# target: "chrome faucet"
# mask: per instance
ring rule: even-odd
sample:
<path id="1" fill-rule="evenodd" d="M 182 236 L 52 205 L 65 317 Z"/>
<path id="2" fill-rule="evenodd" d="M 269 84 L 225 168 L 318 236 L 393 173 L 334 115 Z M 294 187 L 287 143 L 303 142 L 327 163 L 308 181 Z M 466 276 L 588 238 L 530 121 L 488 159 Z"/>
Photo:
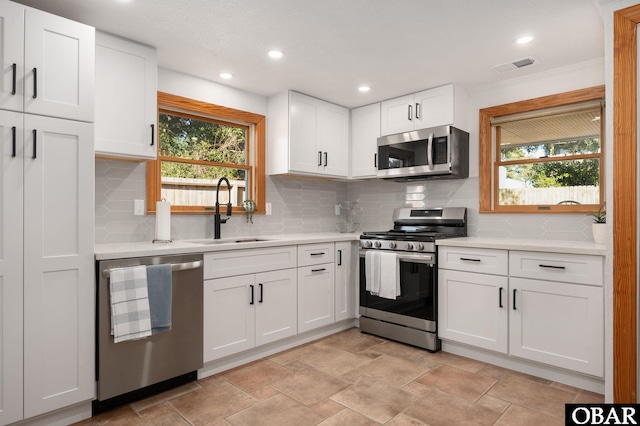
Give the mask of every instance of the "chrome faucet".
<path id="1" fill-rule="evenodd" d="M 231 193 L 231 186 L 229 180 L 225 177 L 221 177 L 218 182 L 216 192 L 216 198 L 214 218 L 214 239 L 221 239 L 221 224 L 226 223 L 229 218 L 232 214 Z M 227 208 L 226 214 L 227 218 L 221 218 L 220 214 L 219 191 L 220 185 L 224 180 L 227 184 L 229 195 L 228 199 L 229 201 L 226 206 Z"/>

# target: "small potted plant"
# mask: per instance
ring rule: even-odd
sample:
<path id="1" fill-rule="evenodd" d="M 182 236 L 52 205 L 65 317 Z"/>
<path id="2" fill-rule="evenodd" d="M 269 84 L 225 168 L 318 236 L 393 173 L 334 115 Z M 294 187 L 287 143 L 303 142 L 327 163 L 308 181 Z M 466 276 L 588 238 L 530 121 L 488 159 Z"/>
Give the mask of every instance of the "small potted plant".
<path id="1" fill-rule="evenodd" d="M 592 230 L 594 241 L 599 244 L 603 244 L 606 243 L 606 214 L 604 210 L 604 204 L 602 204 L 597 212 L 589 214 L 593 219 Z"/>

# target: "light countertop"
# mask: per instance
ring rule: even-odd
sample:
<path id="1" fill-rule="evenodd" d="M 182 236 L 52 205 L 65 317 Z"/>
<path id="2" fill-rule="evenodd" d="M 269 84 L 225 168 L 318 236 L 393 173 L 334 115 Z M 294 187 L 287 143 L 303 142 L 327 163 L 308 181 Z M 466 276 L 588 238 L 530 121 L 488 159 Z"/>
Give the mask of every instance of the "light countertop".
<path id="1" fill-rule="evenodd" d="M 346 233 L 328 232 L 326 233 L 314 233 L 233 237 L 216 240 L 210 239 L 209 243 L 194 243 L 195 240 L 177 240 L 169 243 L 136 242 L 130 243 L 100 244 L 95 246 L 94 250 L 96 260 L 105 260 L 140 257 L 166 255 L 196 253 L 274 247 L 278 246 L 347 241 L 355 241 L 359 239 L 359 233 Z M 260 241 L 242 241 L 255 238 Z"/>
<path id="2" fill-rule="evenodd" d="M 436 245 L 443 246 L 497 249 L 559 253 L 594 255 L 598 255 L 602 256 L 606 255 L 606 245 L 591 242 L 527 239 L 476 237 L 466 237 L 462 238 L 457 238 L 445 239 L 436 241 Z"/>

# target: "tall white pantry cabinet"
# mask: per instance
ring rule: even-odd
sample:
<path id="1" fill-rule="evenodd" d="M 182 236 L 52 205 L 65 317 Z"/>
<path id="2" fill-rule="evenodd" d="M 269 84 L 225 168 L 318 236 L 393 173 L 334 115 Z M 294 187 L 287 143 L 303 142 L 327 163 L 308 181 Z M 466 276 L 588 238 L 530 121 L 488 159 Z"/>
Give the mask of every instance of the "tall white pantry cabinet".
<path id="1" fill-rule="evenodd" d="M 0 375 L 0 424 L 8 424 L 92 399 L 94 395 L 94 280 L 93 274 L 94 199 L 93 100 L 95 65 L 95 34 L 93 28 L 5 0 L 0 0 L 0 56 L 3 72 L 0 81 L 0 141 L 2 148 L 2 163 L 0 191 Z"/>

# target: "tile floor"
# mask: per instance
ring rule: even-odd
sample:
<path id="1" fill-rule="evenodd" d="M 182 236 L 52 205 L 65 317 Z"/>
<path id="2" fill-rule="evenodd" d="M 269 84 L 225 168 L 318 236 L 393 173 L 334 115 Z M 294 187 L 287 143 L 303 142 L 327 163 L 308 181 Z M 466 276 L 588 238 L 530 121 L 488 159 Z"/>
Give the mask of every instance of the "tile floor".
<path id="1" fill-rule="evenodd" d="M 603 403 L 605 398 L 601 395 L 443 352 L 433 354 L 423 350 L 361 333 L 355 328 L 325 338 L 166 392 L 96 416 L 75 425 L 143 426 L 194 425 L 198 426 L 317 425 L 494 425 L 563 425 L 564 403 Z"/>

